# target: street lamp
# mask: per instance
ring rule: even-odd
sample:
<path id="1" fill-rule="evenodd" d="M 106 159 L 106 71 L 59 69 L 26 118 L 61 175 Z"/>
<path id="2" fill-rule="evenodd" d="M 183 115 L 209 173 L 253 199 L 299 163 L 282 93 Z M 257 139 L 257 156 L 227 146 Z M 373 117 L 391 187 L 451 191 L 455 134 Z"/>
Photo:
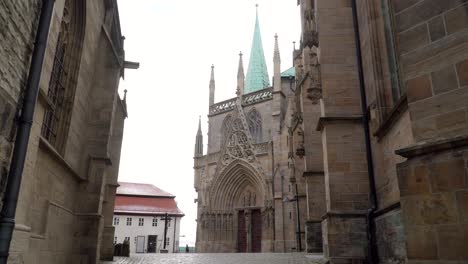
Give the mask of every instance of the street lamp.
<path id="1" fill-rule="evenodd" d="M 284 197 L 283 202 L 285 202 L 286 203 L 295 201 L 296 203 L 296 207 L 297 229 L 296 235 L 297 241 L 297 251 L 300 252 L 302 251 L 301 234 L 300 221 L 299 204 L 299 200 L 297 183 L 295 183 L 295 193 L 294 198 L 290 198 L 287 196 Z"/>

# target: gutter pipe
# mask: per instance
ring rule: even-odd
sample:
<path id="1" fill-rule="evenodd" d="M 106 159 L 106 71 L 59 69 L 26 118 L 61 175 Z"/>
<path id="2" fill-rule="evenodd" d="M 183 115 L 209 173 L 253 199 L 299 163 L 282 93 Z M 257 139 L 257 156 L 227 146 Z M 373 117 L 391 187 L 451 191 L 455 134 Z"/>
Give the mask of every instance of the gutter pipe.
<path id="1" fill-rule="evenodd" d="M 55 0 L 43 0 L 41 12 L 39 20 L 38 28 L 35 39 L 35 46 L 32 55 L 28 78 L 24 93 L 23 103 L 18 123 L 18 131 L 16 137 L 7 182 L 6 188 L 3 199 L 3 204 L 0 216 L 0 264 L 6 264 L 8 259 L 11 240 L 15 224 L 15 216 L 22 177 L 27 151 L 31 129 L 33 122 L 34 112 L 39 90 L 39 84 L 42 73 L 42 67 L 44 59 Z"/>
<path id="2" fill-rule="evenodd" d="M 373 220 L 375 211 L 377 210 L 377 199 L 376 190 L 374 169 L 371 144 L 369 124 L 369 118 L 367 108 L 367 99 L 363 73 L 362 52 L 361 54 L 359 27 L 356 0 L 351 0 L 352 7 L 353 23 L 354 26 L 355 42 L 357 61 L 359 80 L 361 100 L 362 119 L 364 130 L 366 154 L 369 185 L 369 191 L 370 207 L 367 211 L 366 216 L 366 221 L 367 223 L 366 228 L 368 244 L 368 263 L 373 264 L 378 264 L 378 258 L 376 242 L 376 234 L 375 225 Z"/>

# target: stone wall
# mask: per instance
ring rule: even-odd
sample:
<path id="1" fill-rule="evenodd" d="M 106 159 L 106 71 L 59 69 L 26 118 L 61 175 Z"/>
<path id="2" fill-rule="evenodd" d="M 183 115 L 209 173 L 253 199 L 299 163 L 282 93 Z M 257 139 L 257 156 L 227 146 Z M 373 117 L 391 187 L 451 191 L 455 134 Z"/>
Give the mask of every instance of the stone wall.
<path id="1" fill-rule="evenodd" d="M 37 24 L 40 7 L 40 1 L 25 0 L 19 1 L 10 1 L 3 3 L 0 9 L 0 23 L 2 26 L 0 30 L 0 56 L 3 60 L 0 64 L 0 193 L 3 193 L 5 187 L 13 144 L 15 136 L 15 126 L 14 120 L 19 108 L 20 96 L 26 84 Z"/>
<path id="2" fill-rule="evenodd" d="M 466 242 L 468 238 L 468 219 L 466 214 L 468 206 L 468 171 L 467 167 L 468 153 L 466 146 L 461 148 L 444 148 L 441 144 L 423 147 L 411 147 L 398 152 L 410 159 L 398 165 L 398 176 L 401 193 L 402 217 L 406 232 L 407 244 L 408 263 L 433 263 L 430 261 L 438 261 L 442 263 L 458 263 L 468 260 L 468 256 L 466 248 Z M 434 148 L 438 148 L 438 152 L 434 154 Z"/>
<path id="3" fill-rule="evenodd" d="M 468 72 L 468 4 L 464 1 L 438 1 L 425 0 L 421 1 L 395 1 L 395 27 L 399 50 L 399 58 L 401 65 L 402 77 L 408 96 L 408 106 L 415 143 L 396 152 L 409 160 L 397 165 L 398 180 L 401 196 L 402 218 L 405 228 L 407 251 L 409 263 L 428 263 L 436 260 L 445 263 L 454 263 L 458 261 L 466 261 L 468 257 L 464 251 L 467 234 L 463 219 L 464 193 L 467 189 L 466 180 L 466 143 L 464 139 L 468 133 L 468 100 L 468 85 L 466 81 Z"/>
<path id="4" fill-rule="evenodd" d="M 66 116 L 63 148 L 57 148 L 41 135 L 45 111 L 51 106 L 48 97 L 49 82 L 64 8 L 66 0 L 57 0 L 55 3 L 40 83 L 40 93 L 36 106 L 16 214 L 16 224 L 10 250 L 9 263 L 98 263 L 101 253 L 108 259 L 112 257 L 113 228 L 111 223 L 123 132 L 123 123 L 126 116 L 126 106 L 117 93 L 123 60 L 115 52 L 123 52 L 116 40 L 120 38 L 120 28 L 111 29 L 109 24 L 103 23 L 119 17 L 111 7 L 116 1 L 79 1 L 85 8 L 79 15 L 86 27 L 81 53 L 74 52 L 71 58 L 77 65 L 77 79 L 67 80 Z M 0 57 L 10 59 L 0 62 L 0 153 L 1 173 L 5 173 L 14 137 L 13 116 L 20 105 L 18 99 L 26 80 L 36 27 L 40 1 L 15 1 L 14 5 L 7 2 L 0 7 L 0 23 L 8 26 L 0 28 Z M 113 27 L 119 27 L 118 22 Z"/>
<path id="5" fill-rule="evenodd" d="M 429 140 L 442 137 L 450 137 L 468 133 L 468 117 L 466 113 L 468 105 L 466 88 L 468 84 L 467 80 L 468 68 L 468 2 L 455 0 L 445 1 L 424 0 L 412 5 L 407 3 L 409 1 L 395 1 L 395 22 L 400 53 L 401 66 L 408 95 L 409 108 L 412 120 L 413 133 L 417 141 Z"/>

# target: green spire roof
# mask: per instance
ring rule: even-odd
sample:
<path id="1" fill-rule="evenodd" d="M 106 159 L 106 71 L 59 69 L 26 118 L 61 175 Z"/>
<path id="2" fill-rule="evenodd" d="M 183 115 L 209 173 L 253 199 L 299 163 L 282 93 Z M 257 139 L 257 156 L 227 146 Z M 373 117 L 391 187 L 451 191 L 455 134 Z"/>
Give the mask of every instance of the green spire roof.
<path id="1" fill-rule="evenodd" d="M 270 86 L 269 78 L 267 70 L 261 37 L 258 16 L 258 12 L 257 10 L 256 19 L 254 33 L 250 57 L 247 74 L 246 76 L 244 94 L 254 92 L 265 88 Z"/>
<path id="2" fill-rule="evenodd" d="M 281 75 L 281 77 L 291 77 L 289 76 L 295 77 L 295 69 L 296 68 L 292 67 L 288 69 L 287 70 L 282 72 Z"/>

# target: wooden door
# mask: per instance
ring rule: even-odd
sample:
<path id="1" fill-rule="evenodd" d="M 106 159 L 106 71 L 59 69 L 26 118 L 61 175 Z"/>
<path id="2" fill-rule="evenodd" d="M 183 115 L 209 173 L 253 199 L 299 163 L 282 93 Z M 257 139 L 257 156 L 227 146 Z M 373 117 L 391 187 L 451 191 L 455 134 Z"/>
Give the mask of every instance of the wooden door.
<path id="1" fill-rule="evenodd" d="M 238 221 L 237 240 L 237 252 L 246 252 L 247 248 L 246 226 L 245 220 L 245 216 L 244 211 L 239 211 L 238 214 Z"/>
<path id="2" fill-rule="evenodd" d="M 251 233 L 252 252 L 261 252 L 262 229 L 262 220 L 261 211 L 257 209 L 258 210 L 253 210 L 251 216 L 251 228 L 252 232 Z"/>

